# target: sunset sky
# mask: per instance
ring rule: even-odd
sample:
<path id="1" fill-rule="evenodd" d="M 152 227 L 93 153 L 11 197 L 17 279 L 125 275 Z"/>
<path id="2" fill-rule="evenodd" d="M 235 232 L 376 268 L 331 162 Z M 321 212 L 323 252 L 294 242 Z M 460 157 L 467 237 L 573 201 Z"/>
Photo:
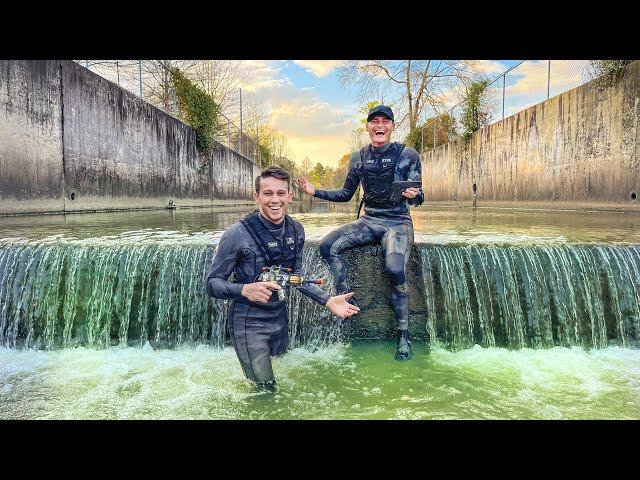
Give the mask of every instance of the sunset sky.
<path id="1" fill-rule="evenodd" d="M 284 133 L 287 138 L 292 160 L 299 164 L 308 155 L 313 165 L 317 162 L 334 167 L 343 155 L 348 154 L 352 131 L 361 126 L 360 121 L 363 115 L 357 111 L 371 98 L 361 99 L 357 86 L 340 84 L 336 69 L 345 61 L 341 60 L 239 60 L 247 74 L 240 86 L 245 99 L 254 94 L 265 106 L 270 116 L 270 126 Z M 547 60 L 475 60 L 477 70 L 487 79 L 498 79 L 489 88 L 487 97 L 491 110 L 490 123 L 501 120 L 503 115 L 503 82 L 500 76 L 511 67 L 516 67 L 508 73 L 504 86 L 504 117 L 509 116 L 547 99 L 549 64 Z M 552 97 L 585 83 L 589 60 L 551 60 L 549 95 Z M 135 64 L 133 75 L 121 78 L 118 84 L 139 96 L 139 82 L 138 69 Z M 239 103 L 236 98 L 225 111 L 239 127 Z M 463 91 L 446 91 L 447 104 L 451 107 L 460 102 Z M 114 71 L 101 71 L 97 64 L 90 69 L 115 82 Z M 404 141 L 404 134 L 393 134 L 392 141 Z M 459 121 L 460 107 L 453 114 Z M 426 113 L 419 123 L 431 116 Z M 90 61 L 78 61 L 83 66 Z"/>
<path id="2" fill-rule="evenodd" d="M 357 88 L 353 86 L 347 87 L 341 85 L 336 74 L 336 69 L 343 61 L 319 60 L 299 60 L 247 61 L 253 73 L 251 79 L 242 86 L 243 90 L 253 92 L 266 103 L 270 110 L 272 126 L 286 134 L 295 161 L 299 163 L 307 155 L 313 163 L 319 162 L 326 165 L 335 166 L 340 157 L 349 152 L 349 139 L 351 131 L 360 126 L 359 122 L 361 115 L 358 111 L 362 103 L 358 98 Z M 548 63 L 544 61 L 526 61 L 510 73 L 506 85 L 505 116 L 515 113 L 524 107 L 546 100 Z M 588 61 L 563 61 L 553 60 L 551 74 L 551 97 L 583 83 L 583 70 Z M 486 60 L 478 63 L 486 77 L 494 78 L 519 61 L 509 60 Z M 495 100 L 501 118 L 502 106 L 502 79 L 494 85 L 498 88 Z M 392 136 L 392 140 L 403 140 Z"/>

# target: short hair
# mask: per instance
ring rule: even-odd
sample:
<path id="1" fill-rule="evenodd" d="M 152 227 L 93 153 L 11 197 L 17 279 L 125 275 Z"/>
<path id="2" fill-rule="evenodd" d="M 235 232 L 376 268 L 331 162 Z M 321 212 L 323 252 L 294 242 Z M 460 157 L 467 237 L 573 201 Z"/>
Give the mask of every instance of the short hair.
<path id="1" fill-rule="evenodd" d="M 256 177 L 255 183 L 255 187 L 256 193 L 260 192 L 260 178 L 272 177 L 288 181 L 287 182 L 287 192 L 290 188 L 290 180 L 291 176 L 287 171 L 278 166 L 272 165 L 261 171 L 259 176 Z"/>

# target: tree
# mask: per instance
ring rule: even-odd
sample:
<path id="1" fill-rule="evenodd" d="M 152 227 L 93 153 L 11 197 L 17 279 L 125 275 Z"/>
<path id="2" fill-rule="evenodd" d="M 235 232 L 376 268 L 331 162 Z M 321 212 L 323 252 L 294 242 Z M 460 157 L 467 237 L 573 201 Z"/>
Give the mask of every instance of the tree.
<path id="1" fill-rule="evenodd" d="M 448 142 L 456 134 L 455 119 L 448 112 L 438 117 L 429 118 L 422 124 L 408 134 L 404 141 L 406 145 L 420 152 L 425 149 L 430 149 Z M 434 128 L 435 130 L 435 145 L 434 142 Z"/>
<path id="2" fill-rule="evenodd" d="M 301 175 L 305 177 L 309 177 L 311 170 L 311 162 L 308 156 L 305 156 L 303 160 L 301 165 L 300 170 Z"/>
<path id="3" fill-rule="evenodd" d="M 346 154 L 341 157 L 335 170 L 334 180 L 332 186 L 332 187 L 337 189 L 342 187 L 346 178 L 349 161 L 351 157 L 351 154 Z"/>
<path id="4" fill-rule="evenodd" d="M 361 126 L 352 131 L 349 142 L 349 147 L 351 151 L 357 151 L 369 144 L 369 138 L 366 131 L 367 116 L 370 109 L 381 103 L 376 100 L 371 100 L 357 110 L 364 116 L 360 120 Z"/>
<path id="5" fill-rule="evenodd" d="M 196 61 L 174 60 L 144 60 L 142 65 L 144 84 L 144 98 L 147 101 L 169 113 L 173 107 L 174 97 L 174 87 L 172 75 L 172 70 L 178 68 L 186 78 L 189 78 L 189 70 L 197 63 Z"/>
<path id="6" fill-rule="evenodd" d="M 194 67 L 191 72 L 191 77 L 196 84 L 210 95 L 220 106 L 223 113 L 235 121 L 237 120 L 239 107 L 239 98 L 237 98 L 237 93 L 243 82 L 249 79 L 250 72 L 243 62 L 235 60 L 200 60 Z"/>
<path id="7" fill-rule="evenodd" d="M 290 160 L 291 154 L 291 150 L 288 144 L 288 140 L 285 134 L 266 124 L 257 127 L 254 138 L 260 151 L 261 164 L 264 166 L 271 165 L 279 165 L 293 173 L 295 169 L 295 164 Z"/>
<path id="8" fill-rule="evenodd" d="M 309 181 L 315 186 L 325 186 L 325 182 L 326 170 L 322 164 L 318 162 L 314 167 L 309 174 Z"/>
<path id="9" fill-rule="evenodd" d="M 598 86 L 602 88 L 614 85 L 624 75 L 625 67 L 632 62 L 630 60 L 590 60 L 589 68 L 587 75 L 591 79 L 595 79 Z"/>
<path id="10" fill-rule="evenodd" d="M 361 96 L 366 97 L 376 96 L 382 100 L 380 93 L 382 91 L 388 98 L 384 102 L 396 110 L 396 123 L 401 126 L 407 120 L 409 131 L 414 130 L 425 108 L 430 106 L 434 113 L 438 113 L 445 105 L 445 94 L 460 83 L 467 86 L 476 75 L 475 61 L 457 60 L 402 60 L 398 61 L 378 60 L 366 60 L 364 61 L 351 61 L 337 70 L 341 83 L 359 85 Z"/>
<path id="11" fill-rule="evenodd" d="M 179 68 L 175 67 L 171 69 L 172 83 L 176 91 L 177 101 L 182 117 L 195 130 L 196 136 L 196 143 L 198 150 L 204 153 L 208 152 L 211 148 L 216 130 L 218 126 L 217 120 L 219 108 L 212 98 L 194 84 L 181 72 Z"/>
<path id="12" fill-rule="evenodd" d="M 461 120 L 464 129 L 463 136 L 465 140 L 469 140 L 473 132 L 488 124 L 490 117 L 490 109 L 486 103 L 486 99 L 484 94 L 490 81 L 483 79 L 472 83 L 466 90 L 463 105 L 463 110 Z"/>

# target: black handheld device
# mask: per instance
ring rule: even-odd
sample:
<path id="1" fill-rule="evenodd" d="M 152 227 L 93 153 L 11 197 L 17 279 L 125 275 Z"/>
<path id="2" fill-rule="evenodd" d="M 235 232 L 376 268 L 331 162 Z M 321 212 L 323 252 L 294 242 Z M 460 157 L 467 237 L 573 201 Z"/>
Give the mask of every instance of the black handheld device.
<path id="1" fill-rule="evenodd" d="M 392 185 L 392 193 L 390 199 L 392 202 L 396 203 L 404 199 L 401 194 L 405 189 L 410 188 L 420 188 L 422 185 L 421 181 L 394 181 Z"/>

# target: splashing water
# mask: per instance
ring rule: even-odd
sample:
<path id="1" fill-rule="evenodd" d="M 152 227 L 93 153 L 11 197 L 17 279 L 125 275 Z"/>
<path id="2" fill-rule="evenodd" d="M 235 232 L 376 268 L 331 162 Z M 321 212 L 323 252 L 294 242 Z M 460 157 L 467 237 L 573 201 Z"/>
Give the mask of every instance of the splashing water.
<path id="1" fill-rule="evenodd" d="M 155 350 L 148 344 L 141 348 L 115 347 L 99 350 L 82 347 L 53 351 L 20 350 L 0 348 L 0 419 L 20 419 L 349 419 L 607 419 L 640 418 L 640 351 L 613 347 L 588 352 L 579 347 L 517 350 L 475 347 L 455 352 L 437 348 L 428 353 L 424 345 L 414 344 L 414 360 L 402 364 L 393 360 L 394 343 L 369 341 L 325 346 L 314 352 L 300 346 L 273 362 L 279 389 L 275 394 L 257 393 L 243 375 L 233 349 L 207 346 L 181 347 L 171 350 Z"/>

